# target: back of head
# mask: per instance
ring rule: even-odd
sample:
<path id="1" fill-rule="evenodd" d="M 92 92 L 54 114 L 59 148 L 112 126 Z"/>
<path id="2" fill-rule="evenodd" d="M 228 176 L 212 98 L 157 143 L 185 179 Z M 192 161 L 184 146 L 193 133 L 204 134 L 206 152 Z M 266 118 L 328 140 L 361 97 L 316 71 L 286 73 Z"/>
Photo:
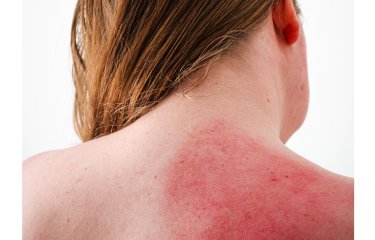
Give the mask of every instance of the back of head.
<path id="1" fill-rule="evenodd" d="M 78 0 L 73 22 L 71 42 L 74 68 L 74 83 L 76 88 L 74 117 L 76 130 L 83 141 L 89 140 L 112 133 L 130 124 L 149 111 L 176 89 L 191 73 L 208 66 L 210 62 L 227 53 L 236 42 L 259 28 L 264 19 L 268 16 L 276 0 L 212 0 L 206 1 L 188 0 L 104 0 L 100 1 L 84 0 Z"/>

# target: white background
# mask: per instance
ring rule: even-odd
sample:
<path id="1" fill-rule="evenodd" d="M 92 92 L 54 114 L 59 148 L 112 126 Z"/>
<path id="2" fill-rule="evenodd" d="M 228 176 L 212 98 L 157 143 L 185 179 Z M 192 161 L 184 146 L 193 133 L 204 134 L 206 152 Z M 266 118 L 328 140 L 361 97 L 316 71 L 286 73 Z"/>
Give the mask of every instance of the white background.
<path id="1" fill-rule="evenodd" d="M 351 0 L 299 0 L 303 15 L 302 19 L 306 36 L 308 57 L 310 85 L 310 105 L 308 114 L 305 122 L 301 129 L 293 136 L 287 145 L 294 151 L 327 169 L 343 175 L 353 176 L 353 89 L 352 85 L 353 75 L 353 9 Z M 23 27 L 24 31 L 23 46 L 23 69 L 24 75 L 23 90 L 23 158 L 29 157 L 37 153 L 53 149 L 69 147 L 80 142 L 74 131 L 72 118 L 74 89 L 71 78 L 71 62 L 69 46 L 70 36 L 70 27 L 76 0 L 55 1 L 47 0 L 24 1 Z"/>

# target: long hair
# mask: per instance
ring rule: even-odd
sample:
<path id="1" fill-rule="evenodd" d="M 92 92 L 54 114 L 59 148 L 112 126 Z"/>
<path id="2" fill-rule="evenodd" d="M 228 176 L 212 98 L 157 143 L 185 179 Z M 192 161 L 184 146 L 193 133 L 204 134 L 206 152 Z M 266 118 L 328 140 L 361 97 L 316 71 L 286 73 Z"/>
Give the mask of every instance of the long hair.
<path id="1" fill-rule="evenodd" d="M 73 77 L 75 88 L 74 118 L 75 128 L 82 141 L 86 141 L 103 136 L 124 128 L 148 112 L 175 90 L 187 76 L 205 67 L 227 51 L 231 45 L 239 39 L 257 29 L 267 16 L 276 0 L 78 0 L 73 20 L 71 36 L 71 45 L 73 61 Z"/>

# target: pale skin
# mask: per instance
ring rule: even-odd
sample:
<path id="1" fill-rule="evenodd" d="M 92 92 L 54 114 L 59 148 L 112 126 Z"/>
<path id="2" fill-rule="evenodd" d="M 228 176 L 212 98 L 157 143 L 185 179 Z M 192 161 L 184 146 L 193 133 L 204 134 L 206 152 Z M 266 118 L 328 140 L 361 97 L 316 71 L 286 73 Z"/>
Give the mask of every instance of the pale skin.
<path id="1" fill-rule="evenodd" d="M 24 162 L 23 193 L 23 239 L 273 239 L 353 239 L 353 179 L 338 175 L 321 168 L 288 149 L 284 144 L 301 125 L 305 117 L 308 103 L 308 85 L 304 34 L 291 0 L 284 0 L 277 5 L 259 30 L 249 39 L 243 41 L 231 55 L 212 65 L 207 77 L 201 85 L 188 92 L 183 90 L 175 92 L 154 110 L 139 119 L 131 125 L 113 134 L 66 149 L 48 152 L 37 155 Z M 199 76 L 198 72 L 186 83 L 186 87 Z"/>

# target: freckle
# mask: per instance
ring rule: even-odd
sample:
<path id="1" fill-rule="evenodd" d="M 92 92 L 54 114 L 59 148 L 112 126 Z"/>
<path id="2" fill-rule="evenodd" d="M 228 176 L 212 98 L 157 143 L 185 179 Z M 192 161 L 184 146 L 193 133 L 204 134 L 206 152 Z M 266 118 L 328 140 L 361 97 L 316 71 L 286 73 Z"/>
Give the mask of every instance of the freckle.
<path id="1" fill-rule="evenodd" d="M 87 171 L 87 167 L 85 167 L 84 170 Z"/>
<path id="2" fill-rule="evenodd" d="M 301 91 L 304 90 L 304 85 L 302 83 L 301 87 Z"/>
<path id="3" fill-rule="evenodd" d="M 83 179 L 79 178 L 74 182 L 77 183 L 81 181 Z"/>
<path id="4" fill-rule="evenodd" d="M 270 99 L 268 98 L 267 97 L 267 102 L 270 103 Z"/>
<path id="5" fill-rule="evenodd" d="M 154 179 L 157 179 L 157 176 L 154 176 Z"/>
<path id="6" fill-rule="evenodd" d="M 70 221 L 69 217 L 67 220 L 68 224 Z"/>
<path id="7" fill-rule="evenodd" d="M 180 163 L 184 163 L 184 160 L 181 160 Z"/>

